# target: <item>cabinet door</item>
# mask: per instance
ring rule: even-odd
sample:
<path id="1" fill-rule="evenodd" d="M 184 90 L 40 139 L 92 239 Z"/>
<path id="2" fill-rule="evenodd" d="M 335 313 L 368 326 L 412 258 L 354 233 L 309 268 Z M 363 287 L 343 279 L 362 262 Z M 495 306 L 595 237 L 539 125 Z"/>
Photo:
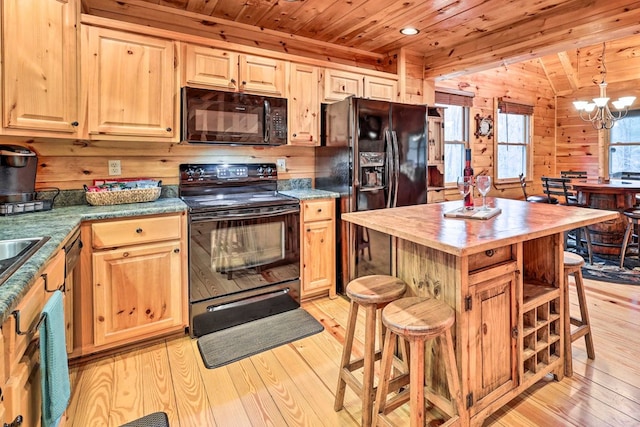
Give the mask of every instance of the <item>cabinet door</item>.
<path id="1" fill-rule="evenodd" d="M 4 421 L 10 423 L 16 421 L 18 416 L 22 416 L 22 423 L 17 425 L 28 427 L 35 427 L 40 426 L 41 416 L 41 386 L 40 382 L 39 355 L 36 345 L 30 347 L 30 351 L 26 354 L 22 360 L 13 371 L 6 384 L 3 391 L 4 397 L 4 402 L 6 413 Z"/>
<path id="2" fill-rule="evenodd" d="M 292 145 L 305 145 L 314 146 L 319 142 L 318 133 L 319 130 L 320 104 L 318 97 L 318 70 L 316 67 L 299 64 L 291 64 L 289 100 L 289 110 L 290 114 L 289 126 L 290 134 L 289 143 Z"/>
<path id="3" fill-rule="evenodd" d="M 397 90 L 398 85 L 396 80 L 368 76 L 364 76 L 364 97 L 369 99 L 378 100 L 389 101 L 393 102 L 397 100 L 398 88 Z"/>
<path id="4" fill-rule="evenodd" d="M 303 297 L 307 294 L 317 291 L 329 289 L 332 295 L 335 291 L 333 288 L 335 272 L 334 253 L 334 233 L 333 220 L 328 221 L 319 221 L 304 224 L 303 273 Z"/>
<path id="5" fill-rule="evenodd" d="M 363 76 L 353 73 L 328 69 L 326 69 L 324 73 L 324 101 L 339 101 L 351 95 L 359 97 L 363 96 Z"/>
<path id="6" fill-rule="evenodd" d="M 2 80 L 4 92 L 3 101 L 3 124 L 4 128 L 31 130 L 62 132 L 61 137 L 77 132 L 78 108 L 76 50 L 77 41 L 76 30 L 76 2 L 56 0 L 6 0 L 2 3 L 3 49 L 3 67 Z"/>
<path id="7" fill-rule="evenodd" d="M 146 334 L 154 333 L 182 324 L 183 315 L 182 311 L 183 301 L 180 241 L 134 246 L 93 254 L 94 312 L 94 341 L 96 345 L 133 340 Z"/>
<path id="8" fill-rule="evenodd" d="M 428 117 L 428 164 L 442 164 L 444 160 L 444 122 L 442 117 Z"/>
<path id="9" fill-rule="evenodd" d="M 517 326 L 517 317 L 515 302 L 516 272 L 505 274 L 470 287 L 471 299 L 472 306 L 469 321 L 469 388 L 472 394 L 473 404 L 471 408 L 472 413 L 476 413 L 496 399 L 517 386 L 517 363 L 516 356 L 517 340 L 512 333 Z"/>
<path id="10" fill-rule="evenodd" d="M 187 85 L 191 84 L 211 86 L 220 89 L 233 91 L 238 89 L 238 54 L 234 52 L 195 45 L 186 45 L 185 50 L 185 81 Z"/>
<path id="11" fill-rule="evenodd" d="M 82 50 L 83 94 L 88 100 L 88 131 L 91 137 L 98 139 L 100 134 L 115 135 L 163 137 L 170 138 L 178 133 L 174 130 L 175 105 L 178 87 L 174 70 L 174 45 L 172 41 L 152 37 L 137 35 L 101 28 L 83 26 L 83 41 L 87 45 Z"/>
<path id="12" fill-rule="evenodd" d="M 285 96 L 285 72 L 284 68 L 286 63 L 283 61 L 252 55 L 247 55 L 241 54 L 239 57 L 239 67 L 240 89 L 244 91 L 268 94 L 276 96 Z"/>

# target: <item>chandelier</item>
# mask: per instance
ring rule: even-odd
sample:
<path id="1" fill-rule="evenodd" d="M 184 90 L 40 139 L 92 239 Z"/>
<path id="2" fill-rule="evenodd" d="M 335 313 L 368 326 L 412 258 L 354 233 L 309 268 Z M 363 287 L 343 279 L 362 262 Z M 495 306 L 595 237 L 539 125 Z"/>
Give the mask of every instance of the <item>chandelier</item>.
<path id="1" fill-rule="evenodd" d="M 593 98 L 593 102 L 583 101 L 574 101 L 573 104 L 578 111 L 582 120 L 591 122 L 594 128 L 598 130 L 603 129 L 611 129 L 614 125 L 616 121 L 626 116 L 629 106 L 631 106 L 636 97 L 632 96 L 621 97 L 616 101 L 612 101 L 613 108 L 618 111 L 612 112 L 609 106 L 609 98 L 606 94 L 606 89 L 607 85 L 606 80 L 605 51 L 605 45 L 603 42 L 602 61 L 602 80 L 599 84 L 600 92 L 598 98 Z"/>

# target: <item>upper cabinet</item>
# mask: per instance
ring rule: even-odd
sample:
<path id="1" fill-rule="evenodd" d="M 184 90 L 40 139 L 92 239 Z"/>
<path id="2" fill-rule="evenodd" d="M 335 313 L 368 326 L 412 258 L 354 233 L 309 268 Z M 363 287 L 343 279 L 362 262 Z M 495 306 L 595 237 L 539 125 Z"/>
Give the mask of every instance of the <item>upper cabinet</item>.
<path id="1" fill-rule="evenodd" d="M 313 146 L 319 144 L 319 120 L 320 114 L 319 89 L 319 73 L 317 68 L 312 66 L 292 63 L 290 70 L 290 83 L 288 103 L 289 113 L 289 143 L 292 145 L 306 145 Z"/>
<path id="2" fill-rule="evenodd" d="M 339 101 L 349 96 L 363 97 L 363 76 L 359 74 L 343 71 L 329 69 L 325 69 L 323 81 L 324 85 L 323 102 Z"/>
<path id="3" fill-rule="evenodd" d="M 369 99 L 387 101 L 396 101 L 398 97 L 398 85 L 397 80 L 368 76 L 364 76 L 364 97 Z"/>
<path id="4" fill-rule="evenodd" d="M 323 82 L 324 86 L 323 101 L 328 102 L 339 101 L 349 96 L 362 97 L 375 100 L 390 101 L 396 101 L 398 98 L 398 85 L 397 80 L 380 77 L 376 77 L 352 72 L 328 69 L 324 69 L 324 73 Z"/>
<path id="5" fill-rule="evenodd" d="M 282 97 L 286 96 L 285 89 L 285 70 L 286 62 L 266 57 L 245 54 L 224 50 L 201 46 L 185 44 L 185 76 L 184 81 L 186 85 L 206 86 L 217 89 L 231 91 L 244 91 Z"/>
<path id="6" fill-rule="evenodd" d="M 175 67 L 176 59 L 174 42 L 170 40 L 133 34 L 102 28 L 82 26 L 82 96 L 87 105 L 88 122 L 86 131 L 90 139 L 119 139 L 110 137 L 148 137 L 173 140 L 178 138 L 178 85 Z"/>
<path id="7" fill-rule="evenodd" d="M 2 78 L 3 96 L 2 100 L 3 134 L 12 135 L 76 137 L 78 121 L 77 61 L 76 2 L 59 0 L 4 0 L 2 4 Z"/>

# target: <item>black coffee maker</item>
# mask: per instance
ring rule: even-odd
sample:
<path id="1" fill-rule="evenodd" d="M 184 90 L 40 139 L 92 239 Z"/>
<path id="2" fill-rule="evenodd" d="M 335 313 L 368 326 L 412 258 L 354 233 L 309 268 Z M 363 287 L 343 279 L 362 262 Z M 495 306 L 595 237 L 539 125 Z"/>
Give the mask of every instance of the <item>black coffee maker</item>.
<path id="1" fill-rule="evenodd" d="M 37 165 L 37 157 L 34 152 L 24 147 L 16 145 L 0 145 L 0 203 L 24 202 L 28 202 L 35 199 L 35 184 Z"/>

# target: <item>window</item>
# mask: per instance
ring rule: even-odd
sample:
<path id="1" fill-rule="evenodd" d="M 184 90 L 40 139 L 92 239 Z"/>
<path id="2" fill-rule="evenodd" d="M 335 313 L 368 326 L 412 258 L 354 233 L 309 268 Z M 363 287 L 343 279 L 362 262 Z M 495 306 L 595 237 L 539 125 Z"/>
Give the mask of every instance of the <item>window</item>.
<path id="1" fill-rule="evenodd" d="M 496 153 L 496 181 L 505 180 L 517 179 L 522 172 L 525 176 L 529 176 L 529 170 L 528 166 L 531 158 L 530 154 L 533 107 L 500 100 L 498 104 L 497 126 L 496 139 L 497 144 Z"/>
<path id="2" fill-rule="evenodd" d="M 610 131 L 609 156 L 609 175 L 612 177 L 620 177 L 622 172 L 640 172 L 640 110 L 633 110 L 628 112 L 627 116 L 617 121 Z"/>
<path id="3" fill-rule="evenodd" d="M 445 89 L 441 91 L 436 90 L 435 97 L 436 105 L 444 108 L 444 180 L 445 184 L 454 185 L 458 176 L 463 175 L 465 148 L 469 147 L 469 109 L 473 104 L 473 93 L 460 91 L 450 91 Z"/>
<path id="4" fill-rule="evenodd" d="M 458 176 L 463 175 L 465 148 L 469 145 L 468 140 L 469 118 L 469 108 L 460 106 L 446 106 L 444 113 L 444 141 L 445 177 L 445 183 L 455 183 Z"/>

